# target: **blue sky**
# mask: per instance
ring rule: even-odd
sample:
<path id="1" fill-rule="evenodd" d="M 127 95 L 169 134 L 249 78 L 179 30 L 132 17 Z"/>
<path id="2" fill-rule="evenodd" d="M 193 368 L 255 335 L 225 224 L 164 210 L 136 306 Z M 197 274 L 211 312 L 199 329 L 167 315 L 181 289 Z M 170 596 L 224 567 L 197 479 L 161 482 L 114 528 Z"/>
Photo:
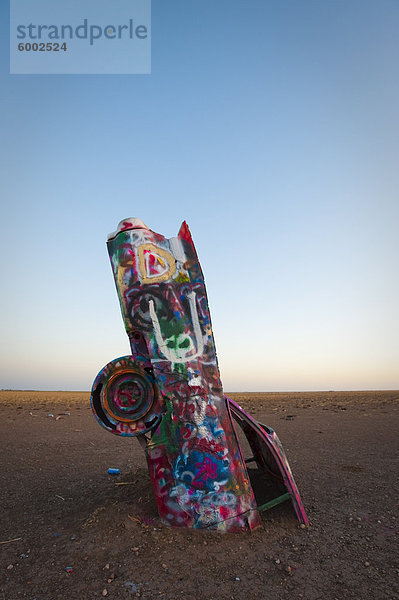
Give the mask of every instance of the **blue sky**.
<path id="1" fill-rule="evenodd" d="M 0 388 L 89 390 L 98 370 L 111 359 L 129 352 L 105 244 L 106 236 L 124 217 L 135 216 L 166 237 L 175 236 L 183 218 L 189 223 L 205 275 L 222 378 L 226 391 L 267 391 L 399 388 L 399 232 L 399 5 L 397 1 L 339 0 L 253 0 L 247 4 L 236 0 L 152 0 L 152 75 L 9 75 L 8 9 L 3 2 L 0 10 L 1 144 L 1 267 L 2 287 Z"/>

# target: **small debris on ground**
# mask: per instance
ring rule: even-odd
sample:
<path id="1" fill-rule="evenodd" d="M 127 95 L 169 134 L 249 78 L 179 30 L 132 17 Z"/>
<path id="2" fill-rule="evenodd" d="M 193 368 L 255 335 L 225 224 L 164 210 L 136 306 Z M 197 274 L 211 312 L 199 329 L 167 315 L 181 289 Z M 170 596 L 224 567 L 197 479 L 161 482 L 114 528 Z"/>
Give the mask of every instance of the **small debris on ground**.
<path id="1" fill-rule="evenodd" d="M 131 593 L 137 592 L 137 588 L 138 589 L 136 584 L 132 582 L 128 581 L 124 584 L 126 588 L 131 588 L 128 591 Z"/>

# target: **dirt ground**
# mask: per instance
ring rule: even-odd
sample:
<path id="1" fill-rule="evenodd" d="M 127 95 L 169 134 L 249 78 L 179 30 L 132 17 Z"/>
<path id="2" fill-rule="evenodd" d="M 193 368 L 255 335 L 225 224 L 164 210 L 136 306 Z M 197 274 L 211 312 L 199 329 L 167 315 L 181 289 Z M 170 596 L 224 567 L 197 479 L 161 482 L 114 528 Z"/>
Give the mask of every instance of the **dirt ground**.
<path id="1" fill-rule="evenodd" d="M 230 394 L 257 419 L 275 429 L 284 445 L 311 524 L 308 529 L 300 527 L 289 502 L 264 513 L 262 527 L 252 533 L 222 535 L 216 532 L 172 530 L 160 524 L 143 453 L 136 439 L 115 437 L 101 428 L 92 416 L 88 393 L 1 391 L 0 400 L 1 413 L 0 528 L 0 599 L 61 600 L 107 597 L 111 599 L 216 600 L 288 599 L 292 600 L 399 599 L 399 391 L 271 394 Z M 108 475 L 108 467 L 120 468 L 120 476 Z"/>

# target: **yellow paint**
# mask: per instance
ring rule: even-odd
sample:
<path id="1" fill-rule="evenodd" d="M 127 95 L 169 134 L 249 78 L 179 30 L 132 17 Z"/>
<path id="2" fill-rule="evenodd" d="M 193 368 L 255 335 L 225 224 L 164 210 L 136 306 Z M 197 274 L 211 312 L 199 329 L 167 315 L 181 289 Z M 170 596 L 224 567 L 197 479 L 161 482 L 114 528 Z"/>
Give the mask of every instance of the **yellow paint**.
<path id="1" fill-rule="evenodd" d="M 150 243 L 140 245 L 137 249 L 139 264 L 139 269 L 143 284 L 157 283 L 171 279 L 176 274 L 176 266 L 174 257 L 169 252 Z M 152 276 L 148 273 L 145 252 L 152 254 L 157 259 L 158 264 L 165 270 L 158 275 Z"/>

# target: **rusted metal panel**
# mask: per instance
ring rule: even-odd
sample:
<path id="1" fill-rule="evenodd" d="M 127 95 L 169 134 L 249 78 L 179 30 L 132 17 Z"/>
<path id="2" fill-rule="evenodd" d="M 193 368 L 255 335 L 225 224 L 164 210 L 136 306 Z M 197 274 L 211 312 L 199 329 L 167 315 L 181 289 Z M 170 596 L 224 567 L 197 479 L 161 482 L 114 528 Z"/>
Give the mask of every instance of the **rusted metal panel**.
<path id="1" fill-rule="evenodd" d="M 299 521 L 307 526 L 308 520 L 298 488 L 295 481 L 283 447 L 275 431 L 271 428 L 258 422 L 254 419 L 235 402 L 227 397 L 229 408 L 233 417 L 242 429 L 248 441 L 253 453 L 254 460 L 260 472 L 265 474 L 270 478 L 278 479 L 277 483 L 280 483 L 281 493 L 280 497 L 270 499 L 262 505 L 257 507 L 261 510 L 270 508 L 279 503 L 275 499 L 290 500 Z"/>

